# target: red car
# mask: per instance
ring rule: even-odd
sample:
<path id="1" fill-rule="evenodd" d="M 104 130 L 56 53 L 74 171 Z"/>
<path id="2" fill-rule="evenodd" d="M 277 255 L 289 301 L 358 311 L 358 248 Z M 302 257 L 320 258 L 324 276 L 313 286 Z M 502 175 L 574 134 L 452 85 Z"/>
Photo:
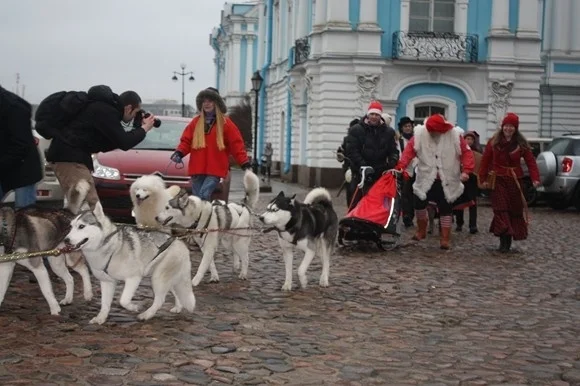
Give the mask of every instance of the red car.
<path id="1" fill-rule="evenodd" d="M 129 192 L 130 186 L 140 176 L 150 174 L 158 174 L 165 182 L 167 186 L 178 185 L 185 188 L 191 193 L 191 181 L 187 168 L 189 156 L 183 158 L 183 165 L 177 165 L 169 160 L 178 144 L 183 131 L 192 118 L 158 116 L 162 123 L 159 128 L 153 128 L 142 142 L 129 151 L 117 150 L 105 153 L 98 153 L 93 156 L 94 170 L 93 175 L 98 195 L 106 214 L 112 217 L 121 218 L 131 218 L 132 205 Z M 219 184 L 211 199 L 228 200 L 230 189 L 230 175 L 228 174 Z"/>

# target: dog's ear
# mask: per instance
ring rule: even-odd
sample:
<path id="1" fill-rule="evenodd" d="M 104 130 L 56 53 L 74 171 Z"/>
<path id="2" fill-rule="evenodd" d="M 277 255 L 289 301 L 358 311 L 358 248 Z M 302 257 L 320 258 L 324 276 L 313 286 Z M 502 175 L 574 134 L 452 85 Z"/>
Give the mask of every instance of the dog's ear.
<path id="1" fill-rule="evenodd" d="M 176 185 L 173 185 L 169 187 L 165 189 L 165 190 L 170 198 L 174 198 L 175 197 L 180 193 L 181 189 L 180 187 Z"/>
<path id="2" fill-rule="evenodd" d="M 285 196 L 283 191 L 280 191 L 278 195 L 277 194 L 277 198 L 283 198 Z"/>
<path id="3" fill-rule="evenodd" d="M 179 194 L 178 199 L 178 204 L 180 208 L 184 208 L 187 206 L 189 198 L 189 196 L 186 190 L 182 188 Z"/>
<path id="4" fill-rule="evenodd" d="M 107 217 L 105 215 L 103 209 L 103 208 L 100 202 L 97 202 L 93 211 L 93 214 L 99 222 Z"/>
<path id="5" fill-rule="evenodd" d="M 295 206 L 296 200 L 296 194 L 292 195 L 290 198 L 289 196 L 290 204 L 293 206 Z"/>

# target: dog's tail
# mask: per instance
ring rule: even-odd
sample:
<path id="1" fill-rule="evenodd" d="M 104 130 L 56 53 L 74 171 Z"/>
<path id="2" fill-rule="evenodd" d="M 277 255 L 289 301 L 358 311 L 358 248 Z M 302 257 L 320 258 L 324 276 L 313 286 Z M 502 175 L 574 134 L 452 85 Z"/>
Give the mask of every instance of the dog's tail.
<path id="1" fill-rule="evenodd" d="M 328 190 L 322 187 L 318 187 L 310 191 L 306 196 L 304 200 L 304 203 L 309 205 L 316 204 L 328 205 L 328 206 L 332 207 L 332 201 L 331 196 Z"/>
<path id="2" fill-rule="evenodd" d="M 255 208 L 259 198 L 259 194 L 260 184 L 259 178 L 251 169 L 246 169 L 243 179 L 243 183 L 245 192 L 245 196 L 244 203 L 251 209 Z"/>
<path id="3" fill-rule="evenodd" d="M 76 215 L 86 206 L 88 210 L 88 205 L 85 200 L 91 188 L 89 182 L 83 179 L 78 181 L 76 185 L 72 187 L 68 193 L 69 200 L 65 200 L 65 208 L 71 212 Z"/>

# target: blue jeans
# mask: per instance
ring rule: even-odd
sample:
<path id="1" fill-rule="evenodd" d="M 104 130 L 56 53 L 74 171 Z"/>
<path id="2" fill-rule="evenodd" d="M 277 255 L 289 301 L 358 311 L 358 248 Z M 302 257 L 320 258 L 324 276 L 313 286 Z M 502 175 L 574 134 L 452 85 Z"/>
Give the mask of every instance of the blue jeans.
<path id="1" fill-rule="evenodd" d="M 218 186 L 220 179 L 219 177 L 208 175 L 193 175 L 192 178 L 192 194 L 204 200 L 209 201 L 216 187 Z"/>
<path id="2" fill-rule="evenodd" d="M 15 194 L 15 207 L 16 209 L 28 206 L 36 203 L 36 184 L 25 186 L 14 190 Z M 0 186 L 0 203 L 4 199 L 5 193 Z"/>
<path id="3" fill-rule="evenodd" d="M 36 203 L 36 184 L 30 185 L 15 189 L 15 207 L 16 209 L 25 207 Z"/>

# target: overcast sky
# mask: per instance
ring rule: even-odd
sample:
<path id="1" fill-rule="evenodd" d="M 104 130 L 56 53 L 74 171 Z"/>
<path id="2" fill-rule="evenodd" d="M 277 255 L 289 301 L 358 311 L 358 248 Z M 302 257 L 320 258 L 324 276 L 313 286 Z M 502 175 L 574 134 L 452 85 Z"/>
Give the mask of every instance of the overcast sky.
<path id="1" fill-rule="evenodd" d="M 195 82 L 186 81 L 185 93 L 186 103 L 193 104 L 195 96 L 200 90 L 215 83 L 215 74 L 213 61 L 214 53 L 209 44 L 209 35 L 213 27 L 219 25 L 220 17 L 225 1 L 216 0 L 0 0 L 0 85 L 14 92 L 16 83 L 16 73 L 20 73 L 20 84 L 25 86 L 24 96 L 30 103 L 37 103 L 52 92 L 63 90 L 86 90 L 94 84 L 107 84 L 117 93 L 130 89 L 137 91 L 144 101 L 158 99 L 173 99 L 181 103 L 181 77 L 177 83 L 172 81 L 173 71 L 180 71 L 180 63 L 186 63 L 186 71 L 194 71 Z"/>

